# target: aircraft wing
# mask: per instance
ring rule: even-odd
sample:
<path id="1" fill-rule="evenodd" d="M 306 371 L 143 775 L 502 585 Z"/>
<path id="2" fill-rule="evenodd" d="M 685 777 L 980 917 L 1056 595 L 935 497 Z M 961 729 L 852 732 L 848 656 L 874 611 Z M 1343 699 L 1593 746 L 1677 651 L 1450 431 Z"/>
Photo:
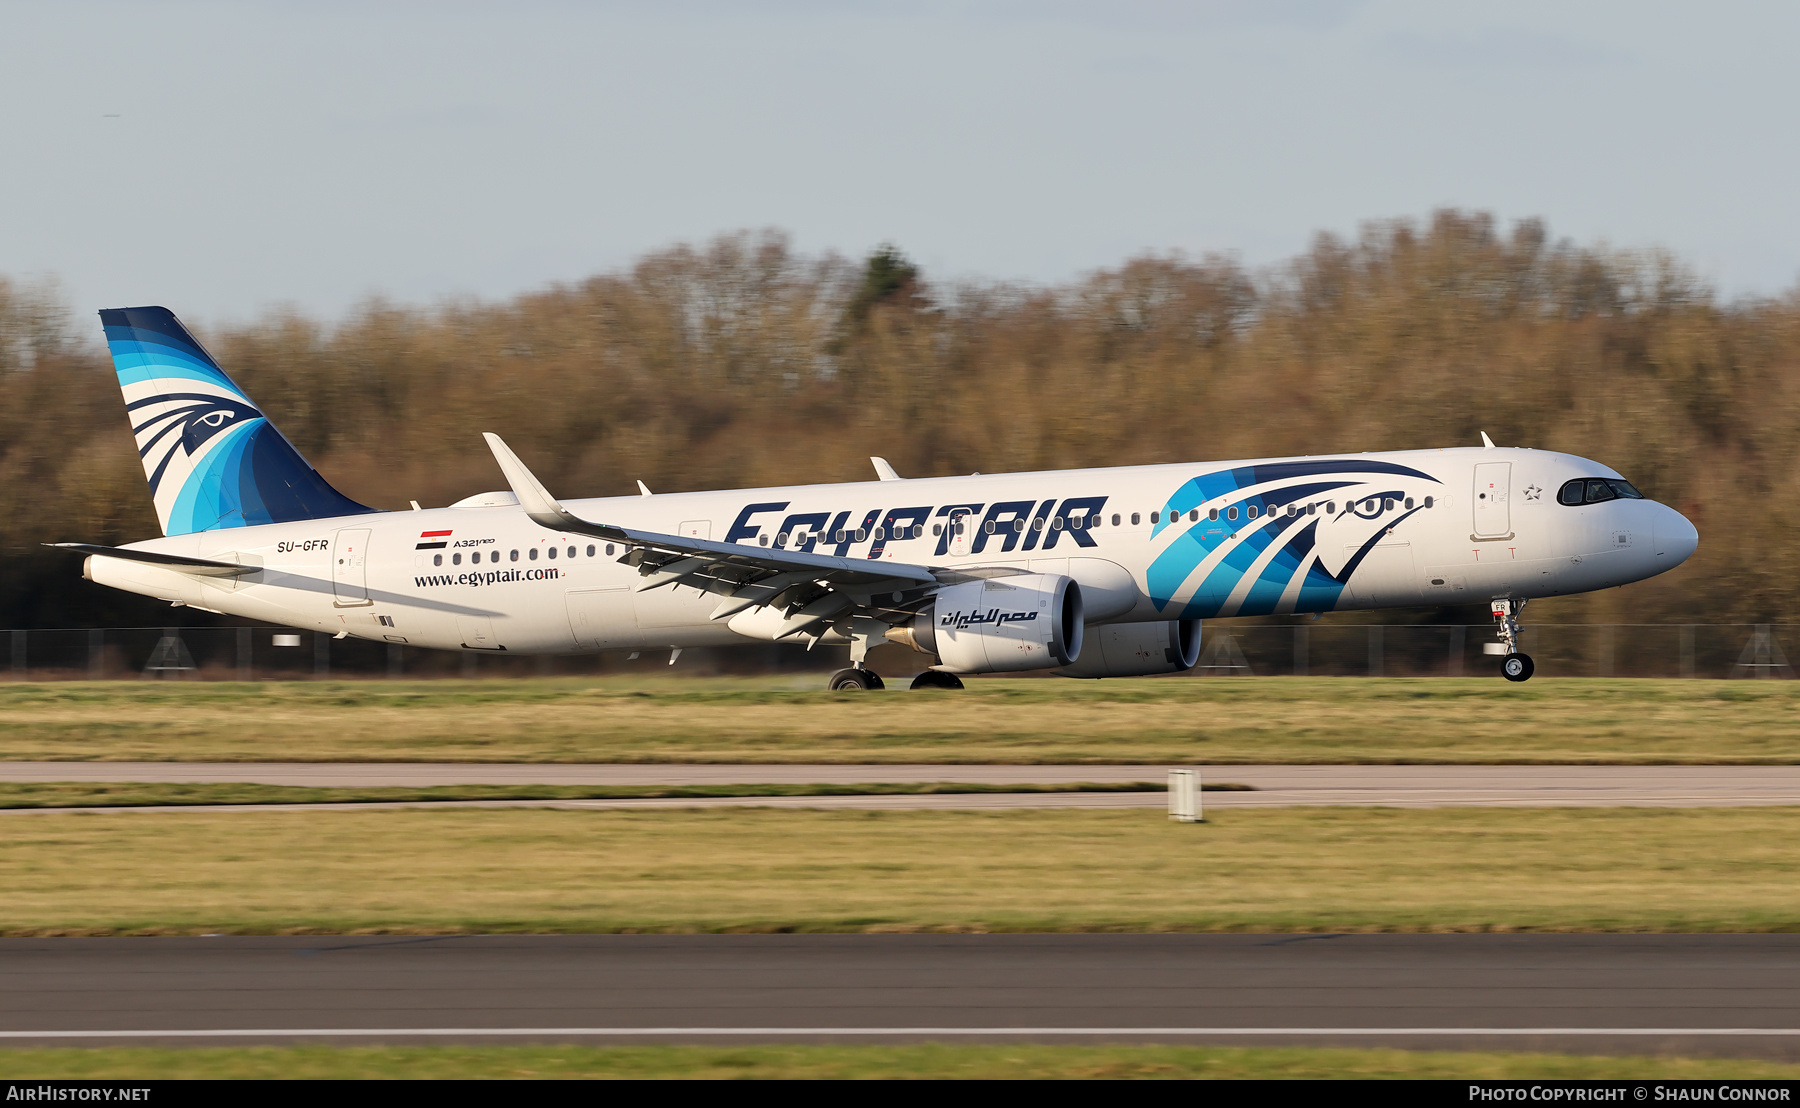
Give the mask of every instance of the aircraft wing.
<path id="1" fill-rule="evenodd" d="M 905 620 L 941 585 L 974 579 L 976 575 L 904 563 L 847 558 L 663 534 L 581 519 L 554 498 L 496 434 L 483 434 L 528 517 L 548 529 L 600 538 L 629 548 L 622 561 L 637 568 L 643 578 L 636 591 L 684 585 L 722 597 L 711 618 L 725 619 L 751 608 L 776 606 L 788 615 L 774 637 L 820 636 L 829 625 L 847 615 L 868 615 L 894 624 Z"/>
<path id="2" fill-rule="evenodd" d="M 264 566 L 236 564 L 143 550 L 81 543 L 50 543 L 45 545 L 57 549 L 147 563 L 201 576 L 236 577 L 260 572 Z"/>

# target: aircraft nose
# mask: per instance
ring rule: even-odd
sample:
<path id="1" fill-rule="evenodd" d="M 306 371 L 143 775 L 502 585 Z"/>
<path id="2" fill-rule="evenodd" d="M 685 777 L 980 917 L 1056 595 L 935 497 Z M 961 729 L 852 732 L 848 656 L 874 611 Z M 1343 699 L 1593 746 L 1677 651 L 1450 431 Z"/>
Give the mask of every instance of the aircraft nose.
<path id="1" fill-rule="evenodd" d="M 1659 570 L 1671 569 L 1687 560 L 1697 549 L 1698 531 L 1684 515 L 1666 505 L 1659 504 L 1653 523 L 1654 548 L 1659 562 Z"/>

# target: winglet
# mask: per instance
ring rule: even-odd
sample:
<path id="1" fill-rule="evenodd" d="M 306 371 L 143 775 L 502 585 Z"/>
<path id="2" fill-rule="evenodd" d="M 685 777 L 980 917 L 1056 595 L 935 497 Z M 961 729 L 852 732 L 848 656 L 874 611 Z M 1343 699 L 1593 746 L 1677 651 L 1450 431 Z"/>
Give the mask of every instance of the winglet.
<path id="1" fill-rule="evenodd" d="M 870 459 L 881 481 L 903 480 L 885 458 L 871 456 Z"/>
<path id="2" fill-rule="evenodd" d="M 647 497 L 652 495 L 651 491 L 641 479 L 636 482 L 641 495 Z"/>
<path id="3" fill-rule="evenodd" d="M 1484 447 L 1488 449 L 1494 449 L 1496 448 L 1494 443 L 1484 430 L 1480 434 Z"/>
<path id="4" fill-rule="evenodd" d="M 484 431 L 483 436 L 499 464 L 522 508 L 533 521 L 549 529 L 577 533 L 591 533 L 595 525 L 582 520 L 568 512 L 544 487 L 510 449 L 498 435 Z"/>

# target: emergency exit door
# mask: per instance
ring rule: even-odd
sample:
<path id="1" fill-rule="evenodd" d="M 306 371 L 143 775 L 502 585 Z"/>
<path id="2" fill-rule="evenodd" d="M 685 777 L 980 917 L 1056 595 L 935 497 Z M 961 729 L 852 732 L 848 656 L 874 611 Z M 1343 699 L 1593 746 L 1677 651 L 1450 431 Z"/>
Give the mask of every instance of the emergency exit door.
<path id="1" fill-rule="evenodd" d="M 369 605 L 367 586 L 367 549 L 371 533 L 370 529 L 346 529 L 337 532 L 332 551 L 334 590 L 337 606 Z"/>
<path id="2" fill-rule="evenodd" d="M 1474 486 L 1471 499 L 1473 507 L 1473 533 L 1478 538 L 1496 538 L 1509 536 L 1511 531 L 1509 499 L 1511 462 L 1478 463 L 1474 468 Z"/>

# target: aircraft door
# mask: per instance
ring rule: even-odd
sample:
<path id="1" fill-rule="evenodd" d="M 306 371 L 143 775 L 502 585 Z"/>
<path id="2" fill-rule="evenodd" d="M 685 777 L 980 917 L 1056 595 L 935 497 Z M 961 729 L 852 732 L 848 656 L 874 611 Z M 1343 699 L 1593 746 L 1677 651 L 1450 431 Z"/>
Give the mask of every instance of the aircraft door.
<path id="1" fill-rule="evenodd" d="M 370 529 L 344 529 L 337 532 L 334 540 L 333 563 L 334 592 L 337 606 L 357 606 L 370 604 L 367 588 L 367 550 L 371 533 Z"/>
<path id="2" fill-rule="evenodd" d="M 1506 462 L 1478 463 L 1474 468 L 1474 485 L 1472 498 L 1473 524 L 1474 535 L 1479 538 L 1508 536 L 1511 530 L 1509 500 L 1511 462 Z"/>
<path id="3" fill-rule="evenodd" d="M 953 516 L 946 525 L 952 529 L 948 549 L 950 556 L 957 557 L 966 557 L 970 555 L 972 535 L 974 524 L 969 514 L 965 512 L 959 512 Z"/>

